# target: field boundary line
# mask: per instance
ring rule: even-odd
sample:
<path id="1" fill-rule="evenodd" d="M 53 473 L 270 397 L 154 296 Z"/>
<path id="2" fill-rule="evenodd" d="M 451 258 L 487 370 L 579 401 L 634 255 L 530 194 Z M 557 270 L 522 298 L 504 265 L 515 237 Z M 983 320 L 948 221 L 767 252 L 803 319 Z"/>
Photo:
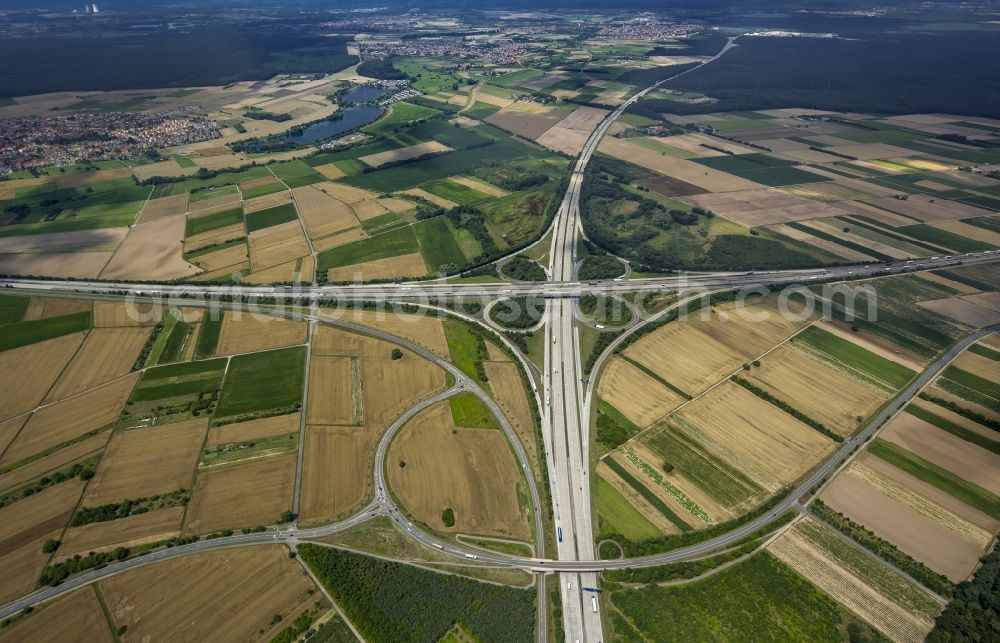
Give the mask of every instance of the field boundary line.
<path id="1" fill-rule="evenodd" d="M 304 381 L 300 411 L 299 441 L 297 446 L 296 467 L 292 503 L 292 511 L 295 516 L 295 524 L 297 528 L 304 460 L 304 447 L 306 435 L 307 415 L 308 411 L 307 406 L 309 394 L 311 361 L 315 327 L 317 322 L 308 321 L 308 333 L 306 345 L 306 354 L 304 370 Z M 310 313 L 314 312 L 315 304 L 311 308 Z"/>

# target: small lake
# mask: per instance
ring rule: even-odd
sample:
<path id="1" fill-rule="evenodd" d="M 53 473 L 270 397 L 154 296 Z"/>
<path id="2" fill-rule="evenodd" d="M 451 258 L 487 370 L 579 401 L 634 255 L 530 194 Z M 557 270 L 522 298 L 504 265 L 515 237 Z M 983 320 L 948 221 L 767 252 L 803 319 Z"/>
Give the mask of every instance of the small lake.
<path id="1" fill-rule="evenodd" d="M 338 112 L 340 116 L 312 124 L 300 132 L 287 134 L 282 138 L 303 144 L 310 144 L 320 140 L 332 137 L 368 124 L 378 119 L 384 111 L 382 107 L 363 105 L 348 107 Z"/>
<path id="2" fill-rule="evenodd" d="M 341 103 L 360 103 L 372 101 L 388 93 L 387 89 L 375 86 L 358 86 L 340 96 Z"/>

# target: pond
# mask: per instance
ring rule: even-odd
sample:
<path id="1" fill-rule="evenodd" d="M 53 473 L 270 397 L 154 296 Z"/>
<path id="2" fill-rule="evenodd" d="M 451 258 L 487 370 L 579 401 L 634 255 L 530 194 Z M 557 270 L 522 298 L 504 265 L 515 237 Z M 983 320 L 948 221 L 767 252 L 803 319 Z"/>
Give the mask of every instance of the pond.
<path id="1" fill-rule="evenodd" d="M 285 134 L 283 138 L 303 144 L 309 144 L 332 137 L 368 124 L 378 119 L 384 111 L 382 107 L 364 105 L 348 107 L 340 111 L 336 117 L 315 123 L 296 133 Z"/>
<path id="2" fill-rule="evenodd" d="M 344 93 L 340 98 L 342 103 L 360 103 L 372 101 L 386 94 L 388 90 L 377 86 L 358 86 Z"/>

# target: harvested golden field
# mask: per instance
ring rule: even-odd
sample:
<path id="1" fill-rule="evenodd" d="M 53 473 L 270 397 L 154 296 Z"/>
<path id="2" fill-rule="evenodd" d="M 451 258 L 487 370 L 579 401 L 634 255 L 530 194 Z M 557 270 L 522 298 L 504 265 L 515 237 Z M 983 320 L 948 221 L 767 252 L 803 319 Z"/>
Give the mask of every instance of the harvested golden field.
<path id="1" fill-rule="evenodd" d="M 267 228 L 250 234 L 249 243 L 252 271 L 258 271 L 270 267 L 286 263 L 297 258 L 310 255 L 311 250 L 303 232 L 301 223 L 297 220 Z"/>
<path id="2" fill-rule="evenodd" d="M 618 357 L 610 361 L 601 374 L 597 390 L 598 396 L 616 408 L 630 420 L 640 427 L 648 426 L 685 401 L 681 396 L 661 384 L 625 359 Z"/>
<path id="3" fill-rule="evenodd" d="M 716 388 L 709 394 L 696 400 L 671 417 L 715 456 L 723 459 L 762 486 L 772 491 L 799 478 L 834 449 L 834 442 L 771 404 L 762 400 L 738 385 L 727 381 Z"/>
<path id="4" fill-rule="evenodd" d="M 431 203 L 447 210 L 457 207 L 457 203 L 436 195 L 420 188 L 410 188 L 399 193 L 412 195 L 426 200 Z"/>
<path id="5" fill-rule="evenodd" d="M 880 432 L 879 437 L 894 443 L 968 481 L 978 485 L 996 494 L 1000 494 L 1000 456 L 943 430 L 910 414 L 904 413 L 896 417 Z"/>
<path id="6" fill-rule="evenodd" d="M 311 359 L 308 397 L 307 402 L 307 424 L 351 425 L 361 423 L 355 421 L 355 414 L 363 415 L 361 395 L 354 396 L 353 375 L 360 379 L 360 369 L 351 365 L 354 358 L 337 356 L 315 356 Z M 356 389 L 360 393 L 360 382 Z"/>
<path id="7" fill-rule="evenodd" d="M 227 549 L 181 557 L 135 569 L 101 581 L 100 586 L 114 624 L 128 626 L 123 641 L 188 641 L 243 642 L 254 639 L 258 630 L 271 628 L 271 618 L 275 613 L 288 614 L 307 601 L 315 601 L 317 597 L 309 593 L 314 586 L 301 566 L 290 559 L 284 546 Z"/>
<path id="8" fill-rule="evenodd" d="M 970 326 L 978 328 L 1000 323 L 1000 312 L 972 301 L 963 296 L 917 302 L 919 306 L 928 310 Z"/>
<path id="9" fill-rule="evenodd" d="M 919 514 L 952 531 L 963 539 L 985 551 L 988 549 L 993 539 L 993 534 L 953 512 L 946 507 L 933 501 L 876 469 L 855 460 L 842 474 L 853 476 L 887 496 L 908 506 Z"/>
<path id="10" fill-rule="evenodd" d="M 747 358 L 758 356 L 769 350 L 777 344 L 787 339 L 807 325 L 808 321 L 795 321 L 787 318 L 779 312 L 775 299 L 770 298 L 764 299 L 749 299 L 741 311 L 733 303 L 712 307 L 712 316 L 708 317 L 699 313 L 691 315 L 688 323 L 716 341 Z"/>
<path id="11" fill-rule="evenodd" d="M 104 432 L 85 439 L 58 450 L 44 457 L 32 460 L 0 475 L 0 490 L 11 489 L 40 477 L 44 474 L 57 470 L 94 454 L 105 446 L 110 436 L 110 432 Z M 10 427 L 12 432 L 6 439 L 13 438 L 13 431 L 28 418 L 22 417 L 0 425 L 0 428 Z M 0 446 L 4 446 L 2 439 L 0 439 Z"/>
<path id="12" fill-rule="evenodd" d="M 173 215 L 184 214 L 187 210 L 189 194 L 185 193 L 148 200 L 145 204 L 140 212 L 138 223 L 143 224 L 153 222 Z"/>
<path id="13" fill-rule="evenodd" d="M 94 329 L 89 332 L 82 346 L 45 399 L 50 401 L 60 399 L 127 374 L 131 369 L 151 332 L 150 328 L 135 327 L 125 328 Z"/>
<path id="14" fill-rule="evenodd" d="M 239 244 L 224 249 L 208 253 L 191 259 L 191 262 L 206 271 L 217 271 L 229 267 L 234 267 L 234 270 L 239 270 L 235 267 L 246 263 L 248 259 L 248 248 L 246 244 Z"/>
<path id="15" fill-rule="evenodd" d="M 61 252 L 57 253 L 22 253 L 0 254 L 0 274 L 14 275 L 77 278 L 94 278 L 98 277 L 112 256 L 112 252 Z"/>
<path id="16" fill-rule="evenodd" d="M 428 269 L 420 252 L 340 267 L 328 270 L 328 281 L 333 282 L 350 282 L 380 279 L 409 278 L 421 277 L 428 274 Z"/>
<path id="17" fill-rule="evenodd" d="M 870 561 L 868 570 L 873 578 L 884 579 L 886 587 L 874 586 L 838 561 L 825 550 L 818 538 L 837 538 L 831 533 L 825 537 L 822 531 L 817 534 L 813 531 L 827 529 L 807 518 L 784 532 L 768 546 L 767 550 L 833 598 L 895 641 L 904 642 L 923 640 L 933 627 L 933 619 L 942 607 L 931 598 L 923 594 L 923 590 L 878 562 Z M 906 606 L 910 600 L 919 605 L 920 609 Z"/>
<path id="18" fill-rule="evenodd" d="M 116 434 L 111 441 L 83 500 L 83 506 L 92 507 L 133 498 L 147 497 L 183 489 L 190 489 L 193 474 L 204 439 L 208 422 L 207 418 L 171 424 L 129 430 Z"/>
<path id="19" fill-rule="evenodd" d="M 509 361 L 491 361 L 483 363 L 493 396 L 504 415 L 510 422 L 538 476 L 541 472 L 541 464 L 538 454 L 538 442 L 530 406 L 535 400 L 529 400 L 529 395 L 524 386 L 516 364 Z"/>
<path id="20" fill-rule="evenodd" d="M 4 571 L 0 583 L 0 601 L 7 602 L 30 592 L 35 588 L 37 580 L 49 556 L 41 551 L 43 543 L 50 538 L 58 538 L 75 507 L 85 482 L 77 478 L 70 480 L 47 488 L 35 494 L 0 509 L 0 566 Z"/>
<path id="21" fill-rule="evenodd" d="M 326 178 L 330 180 L 335 180 L 346 176 L 345 172 L 331 162 L 323 165 L 318 166 L 313 169 Z"/>
<path id="22" fill-rule="evenodd" d="M 213 427 L 209 429 L 205 445 L 206 448 L 225 444 L 243 441 L 250 441 L 262 438 L 288 434 L 298 432 L 300 427 L 300 413 L 290 414 Z"/>
<path id="23" fill-rule="evenodd" d="M 133 169 L 140 181 L 144 181 L 156 176 L 168 178 L 184 176 L 194 174 L 197 168 L 183 168 L 173 159 L 137 166 Z"/>
<path id="24" fill-rule="evenodd" d="M 181 214 L 160 219 L 154 222 L 133 227 L 101 273 L 103 279 L 166 280 L 184 277 L 198 272 L 198 268 L 184 260 L 182 255 L 185 226 L 185 217 Z"/>
<path id="25" fill-rule="evenodd" d="M 17 434 L 20 429 L 30 416 L 30 414 L 22 414 L 22 415 L 0 422 L 0 454 L 7 447 Z M 11 485 L 5 481 L 9 474 L 0 474 L 0 490 L 6 488 Z M 19 467 L 16 471 L 25 467 Z"/>
<path id="26" fill-rule="evenodd" d="M 350 321 L 372 327 L 401 338 L 408 340 L 437 355 L 447 360 L 450 356 L 447 341 L 441 319 L 431 314 L 410 314 L 387 311 L 383 313 L 374 310 L 356 309 L 347 313 Z"/>
<path id="27" fill-rule="evenodd" d="M 112 252 L 127 234 L 129 228 L 122 227 L 66 232 L 57 232 L 28 235 L 18 235 L 0 238 L 0 253 L 61 253 L 84 252 Z"/>
<path id="28" fill-rule="evenodd" d="M 365 421 L 366 426 L 384 428 L 405 410 L 420 400 L 430 396 L 446 387 L 444 371 L 432 363 L 404 350 L 404 357 L 399 360 L 391 360 L 388 356 L 383 358 L 370 357 L 362 360 Z"/>
<path id="29" fill-rule="evenodd" d="M 624 351 L 625 356 L 648 369 L 689 395 L 695 395 L 735 370 L 746 360 L 743 355 L 716 341 L 688 322 L 670 323 L 638 340 Z"/>
<path id="30" fill-rule="evenodd" d="M 919 495 L 927 501 L 937 505 L 966 521 L 981 528 L 988 533 L 994 534 L 1000 531 L 1000 521 L 959 500 L 949 493 L 902 470 L 863 450 L 853 461 L 859 466 L 863 466 Z"/>
<path id="31" fill-rule="evenodd" d="M 284 282 L 303 281 L 310 282 L 312 277 L 311 257 L 307 256 L 251 273 L 242 278 L 242 283 L 255 284 L 270 284 Z"/>
<path id="32" fill-rule="evenodd" d="M 360 201 L 377 198 L 379 194 L 364 189 L 330 181 L 326 181 L 313 184 L 314 187 L 334 198 L 349 204 L 353 204 Z"/>
<path id="33" fill-rule="evenodd" d="M 1000 362 L 971 352 L 965 351 L 953 363 L 953 365 L 965 371 L 994 382 L 1000 381 Z"/>
<path id="34" fill-rule="evenodd" d="M 924 516 L 905 504 L 888 496 L 853 475 L 838 475 L 819 496 L 827 505 L 897 546 L 902 551 L 956 582 L 966 579 L 976 566 L 982 551 L 949 529 Z"/>
<path id="35" fill-rule="evenodd" d="M 198 234 L 186 237 L 184 241 L 184 252 L 190 252 L 213 245 L 235 240 L 245 238 L 246 234 L 244 224 L 240 222 Z"/>
<path id="36" fill-rule="evenodd" d="M 4 394 L 0 399 L 0 419 L 6 419 L 29 411 L 41 402 L 84 341 L 85 333 L 77 333 L 0 352 L 0 390 L 4 390 Z"/>
<path id="37" fill-rule="evenodd" d="M 199 215 L 220 211 L 238 206 L 242 199 L 240 193 L 231 193 L 229 194 L 222 194 L 197 201 L 192 202 L 188 205 L 190 211 Z"/>
<path id="38" fill-rule="evenodd" d="M 88 586 L 74 591 L 66 596 L 44 604 L 29 616 L 23 616 L 17 619 L 9 626 L 0 631 L 0 643 L 21 643 L 25 641 L 86 641 L 90 643 L 114 643 L 112 632 L 93 588 Z"/>
<path id="39" fill-rule="evenodd" d="M 699 133 L 688 133 L 683 135 L 664 137 L 652 137 L 657 141 L 683 151 L 695 154 L 701 157 L 721 156 L 727 153 L 736 154 L 755 153 L 754 149 L 740 144 Z M 727 152 L 718 151 L 721 149 Z"/>
<path id="40" fill-rule="evenodd" d="M 277 523 L 282 513 L 291 510 L 297 457 L 294 452 L 286 455 L 266 457 L 259 460 L 234 466 L 227 466 L 199 472 L 185 522 L 185 532 L 198 534 L 214 532 L 223 529 L 236 529 Z"/>
<path id="41" fill-rule="evenodd" d="M 501 197 L 506 196 L 509 192 L 484 181 L 474 178 L 466 176 L 450 176 L 448 180 L 473 189 L 493 197 Z"/>
<path id="42" fill-rule="evenodd" d="M 122 519 L 94 523 L 68 528 L 64 534 L 58 552 L 55 556 L 55 560 L 64 560 L 78 553 L 84 555 L 92 551 L 108 551 L 119 546 L 133 547 L 145 544 L 163 541 L 178 535 L 185 510 L 182 505 L 133 515 Z"/>
<path id="43" fill-rule="evenodd" d="M 306 426 L 300 505 L 300 524 L 307 525 L 331 522 L 340 516 L 348 513 L 362 504 L 370 491 L 372 462 L 379 432 L 369 428 L 350 428 L 326 426 Z"/>
<path id="44" fill-rule="evenodd" d="M 154 326 L 161 316 L 151 304 L 136 304 L 132 306 L 122 303 L 94 301 L 93 324 L 95 328 L 141 326 Z"/>
<path id="45" fill-rule="evenodd" d="M 686 196 L 682 198 L 693 205 L 712 210 L 718 215 L 747 227 L 755 227 L 811 219 L 843 215 L 844 211 L 835 207 L 789 194 L 780 190 L 769 188 L 740 191 L 728 191 L 723 194 L 705 194 Z"/>
<path id="46" fill-rule="evenodd" d="M 388 211 L 396 213 L 404 213 L 412 211 L 416 208 L 416 203 L 407 199 L 395 197 L 378 198 L 377 203 Z"/>
<path id="47" fill-rule="evenodd" d="M 527 102 L 515 102 L 503 108 L 486 118 L 486 122 L 511 132 L 515 135 L 534 140 L 568 116 L 566 111 Z"/>
<path id="48" fill-rule="evenodd" d="M 360 221 L 350 206 L 339 200 L 310 185 L 293 189 L 293 195 L 299 215 L 306 227 L 311 238 L 319 238 L 342 232 L 360 225 Z"/>
<path id="49" fill-rule="evenodd" d="M 866 203 L 924 222 L 966 218 L 991 215 L 990 211 L 957 202 L 938 198 L 923 194 L 909 194 L 905 200 L 888 197 L 876 199 L 867 199 Z"/>
<path id="50" fill-rule="evenodd" d="M 441 153 L 450 151 L 453 149 L 436 141 L 428 141 L 396 149 L 360 157 L 357 159 L 371 167 L 376 168 L 387 163 L 406 161 L 424 156 L 430 154 Z"/>
<path id="51" fill-rule="evenodd" d="M 390 446 L 387 459 L 388 481 L 401 503 L 417 520 L 441 531 L 492 535 L 529 540 L 531 536 L 529 514 L 518 505 L 518 489 L 522 482 L 517 463 L 501 432 L 496 430 L 455 428 L 449 404 L 445 401 L 426 409 L 412 419 L 400 432 Z M 449 507 L 453 509 L 456 525 L 447 528 L 442 521 L 442 511 Z"/>
<path id="52" fill-rule="evenodd" d="M 292 197 L 288 191 L 283 191 L 249 199 L 243 203 L 243 209 L 245 214 L 249 214 L 259 211 L 283 205 L 292 201 Z"/>
<path id="53" fill-rule="evenodd" d="M 785 346 L 781 346 L 762 360 L 761 366 L 744 372 L 741 376 L 841 436 L 851 435 L 862 426 L 862 422 L 877 410 L 888 398 L 884 393 L 848 377 L 801 352 Z"/>
<path id="54" fill-rule="evenodd" d="M 355 203 L 351 206 L 359 219 L 363 221 L 385 214 L 389 211 L 381 204 L 381 200 L 376 200 L 372 199 Z"/>
<path id="55" fill-rule="evenodd" d="M 321 325 L 316 326 L 313 337 L 312 344 L 313 355 L 337 355 L 348 356 L 383 357 L 389 355 L 394 347 L 393 344 L 364 335 L 354 333 L 327 325 Z M 345 311 L 320 309 L 319 314 L 324 317 L 349 320 L 354 311 Z"/>
<path id="56" fill-rule="evenodd" d="M 794 240 L 801 241 L 826 251 L 834 255 L 853 262 L 861 262 L 874 259 L 868 255 L 840 245 L 832 241 L 815 236 L 811 234 L 784 224 L 780 224 L 767 227 L 771 230 Z"/>
<path id="57" fill-rule="evenodd" d="M 90 390 L 45 406 L 36 411 L 0 460 L 0 464 L 9 464 L 63 443 L 80 437 L 91 431 L 101 428 L 117 420 L 139 376 L 138 372 Z"/>
<path id="58" fill-rule="evenodd" d="M 744 190 L 754 190 L 764 187 L 756 183 L 688 161 L 666 156 L 628 141 L 628 139 L 604 138 L 598 147 L 599 151 L 641 166 L 664 175 L 698 186 L 708 192 L 726 192 Z"/>
<path id="59" fill-rule="evenodd" d="M 580 152 L 592 132 L 608 113 L 608 111 L 586 106 L 581 106 L 557 123 L 538 136 L 536 140 L 539 144 L 554 150 L 573 156 Z"/>
<path id="60" fill-rule="evenodd" d="M 313 239 L 313 246 L 316 252 L 318 253 L 340 245 L 367 238 L 367 234 L 360 226 L 355 228 L 333 235 L 319 239 Z"/>
<path id="61" fill-rule="evenodd" d="M 308 326 L 306 322 L 284 319 L 259 313 L 255 314 L 237 311 L 227 311 L 224 317 L 215 355 L 228 355 L 254 352 L 302 344 L 306 343 L 308 336 Z"/>

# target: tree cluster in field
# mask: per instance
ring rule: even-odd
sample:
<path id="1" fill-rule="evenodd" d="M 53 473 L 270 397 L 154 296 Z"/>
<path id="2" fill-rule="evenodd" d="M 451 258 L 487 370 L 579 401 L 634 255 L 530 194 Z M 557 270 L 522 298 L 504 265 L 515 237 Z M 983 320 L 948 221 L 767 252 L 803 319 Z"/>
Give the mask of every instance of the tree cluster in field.
<path id="1" fill-rule="evenodd" d="M 519 643 L 533 639 L 535 591 L 478 582 L 460 576 L 440 574 L 416 567 L 309 544 L 298 546 L 299 556 L 310 568 L 366 640 L 398 640 L 437 643 L 456 622 L 464 623 L 479 640 Z"/>
<path id="2" fill-rule="evenodd" d="M 132 371 L 142 369 L 159 335 L 162 331 L 164 327 L 163 323 L 159 321 L 153 328 L 150 334 L 144 344 L 135 362 L 132 367 Z"/>
<path id="3" fill-rule="evenodd" d="M 529 351 L 528 339 L 532 338 L 535 334 L 531 331 L 522 332 L 508 331 L 504 331 L 504 335 L 509 340 L 523 353 L 528 353 Z"/>
<path id="4" fill-rule="evenodd" d="M 545 308 L 544 298 L 536 296 L 511 297 L 499 302 L 490 309 L 490 318 L 498 324 L 511 329 L 525 329 L 532 328 L 540 322 Z"/>
<path id="5" fill-rule="evenodd" d="M 810 511 L 819 518 L 846 535 L 864 547 L 908 574 L 931 590 L 943 596 L 951 596 L 954 590 L 954 584 L 944 576 L 934 571 L 900 550 L 893 544 L 879 537 L 873 532 L 840 513 L 825 505 L 822 500 L 816 498 L 810 506 Z"/>
<path id="6" fill-rule="evenodd" d="M 357 68 L 358 75 L 370 78 L 385 80 L 403 80 L 411 78 L 407 74 L 397 69 L 394 65 L 394 58 L 391 57 L 382 59 L 372 59 L 366 60 L 360 63 Z"/>
<path id="7" fill-rule="evenodd" d="M 937 618 L 934 628 L 927 638 L 928 643 L 953 643 L 969 641 L 986 641 L 1000 639 L 1000 570 L 1000 549 L 995 549 L 981 559 L 981 565 L 972 578 L 959 584 L 955 589 L 953 598 L 946 608 Z"/>
<path id="8" fill-rule="evenodd" d="M 625 267 L 620 260 L 610 255 L 602 255 L 596 256 L 592 255 L 584 258 L 578 272 L 578 278 L 582 281 L 617 278 L 623 275 L 625 271 Z"/>
<path id="9" fill-rule="evenodd" d="M 287 113 L 273 113 L 254 107 L 250 107 L 245 110 L 244 115 L 245 117 L 256 120 L 267 120 L 275 122 L 283 122 L 291 120 L 293 117 Z"/>
<path id="10" fill-rule="evenodd" d="M 70 522 L 70 526 L 78 526 L 93 523 L 110 521 L 148 512 L 153 510 L 185 505 L 190 501 L 190 493 L 185 489 L 180 489 L 169 493 L 134 499 L 127 499 L 120 502 L 107 504 L 91 508 L 83 507 L 77 510 Z"/>
<path id="11" fill-rule="evenodd" d="M 620 331 L 602 331 L 597 337 L 594 345 L 583 366 L 583 371 L 585 375 L 589 375 L 595 365 L 597 360 L 603 351 L 620 335 Z"/>
<path id="12" fill-rule="evenodd" d="M 522 254 L 518 254 L 502 265 L 502 272 L 508 277 L 513 280 L 518 281 L 540 282 L 546 280 L 547 276 L 545 272 L 538 263 Z"/>
<path id="13" fill-rule="evenodd" d="M 731 380 L 760 398 L 776 406 L 803 423 L 809 426 L 818 432 L 839 443 L 843 442 L 844 438 L 838 434 L 829 429 L 822 423 L 797 410 L 786 402 L 777 398 L 768 392 L 745 379 L 735 375 L 730 378 Z"/>
<path id="14" fill-rule="evenodd" d="M 0 496 L 0 508 L 35 494 L 49 487 L 77 477 L 83 480 L 89 480 L 94 476 L 100 456 L 97 456 L 43 476 L 33 483 L 16 490 Z"/>
<path id="15" fill-rule="evenodd" d="M 597 418 L 596 423 L 596 438 L 598 442 L 609 450 L 613 450 L 630 439 L 632 435 L 628 428 L 621 425 L 610 416 L 604 413 L 600 413 Z"/>
<path id="16" fill-rule="evenodd" d="M 442 512 L 441 516 L 442 522 L 446 527 L 454 527 L 456 521 L 454 511 L 452 507 L 446 507 Z"/>
<path id="17" fill-rule="evenodd" d="M 280 136 L 276 135 L 272 136 L 252 138 L 234 142 L 227 146 L 235 153 L 276 153 L 300 149 L 301 145 L 292 140 L 285 138 L 291 131 Z"/>
<path id="18" fill-rule="evenodd" d="M 498 161 L 485 161 L 471 171 L 473 176 L 511 192 L 525 190 L 545 183 L 550 180 L 548 176 L 542 172 L 507 163 L 502 163 Z"/>
<path id="19" fill-rule="evenodd" d="M 298 640 L 299 636 L 306 633 L 309 630 L 312 623 L 319 614 L 321 610 L 322 604 L 317 602 L 314 606 L 294 619 L 291 625 L 287 626 L 280 631 L 271 639 L 271 643 L 292 643 Z"/>

